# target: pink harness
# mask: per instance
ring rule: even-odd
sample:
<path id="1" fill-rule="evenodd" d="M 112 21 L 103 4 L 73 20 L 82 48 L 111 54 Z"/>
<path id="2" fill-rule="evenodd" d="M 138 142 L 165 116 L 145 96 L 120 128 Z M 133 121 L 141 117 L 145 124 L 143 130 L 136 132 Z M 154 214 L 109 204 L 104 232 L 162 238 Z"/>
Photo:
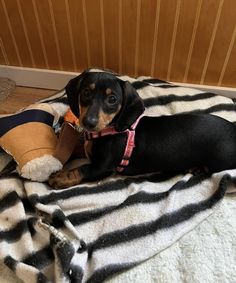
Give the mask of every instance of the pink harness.
<path id="1" fill-rule="evenodd" d="M 126 130 L 121 132 L 117 132 L 114 127 L 109 127 L 99 132 L 88 132 L 86 131 L 84 132 L 85 136 L 85 140 L 90 140 L 109 135 L 113 135 L 125 133 L 127 134 L 127 140 L 125 149 L 123 157 L 119 165 L 116 169 L 119 172 L 121 172 L 128 166 L 131 155 L 135 146 L 135 130 L 140 120 L 144 115 L 145 114 L 141 114 L 138 118 L 132 125 L 130 129 L 126 129 Z"/>

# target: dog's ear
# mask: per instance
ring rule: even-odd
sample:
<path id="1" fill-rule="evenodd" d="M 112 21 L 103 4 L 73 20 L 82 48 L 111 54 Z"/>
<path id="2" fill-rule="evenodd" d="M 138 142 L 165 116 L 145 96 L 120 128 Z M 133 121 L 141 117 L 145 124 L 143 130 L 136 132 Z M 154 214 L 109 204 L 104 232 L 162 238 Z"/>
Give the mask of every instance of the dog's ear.
<path id="1" fill-rule="evenodd" d="M 134 87 L 127 81 L 125 82 L 121 81 L 121 85 L 123 92 L 123 99 L 121 109 L 118 115 L 117 119 L 115 123 L 115 129 L 118 131 L 123 131 L 131 127 L 132 125 L 137 119 L 144 111 L 145 110 L 143 101 L 138 94 Z"/>
<path id="2" fill-rule="evenodd" d="M 88 71 L 86 70 L 78 76 L 74 78 L 69 81 L 65 88 L 68 100 L 69 105 L 74 115 L 76 115 L 78 118 L 80 114 L 79 107 L 79 95 L 81 83 L 83 80 Z"/>

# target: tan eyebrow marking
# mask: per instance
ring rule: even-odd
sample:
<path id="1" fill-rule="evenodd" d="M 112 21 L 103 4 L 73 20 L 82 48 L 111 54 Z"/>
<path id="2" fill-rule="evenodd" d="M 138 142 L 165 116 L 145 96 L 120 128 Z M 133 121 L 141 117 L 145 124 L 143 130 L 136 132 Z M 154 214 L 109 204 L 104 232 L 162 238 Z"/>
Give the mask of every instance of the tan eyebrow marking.
<path id="1" fill-rule="evenodd" d="M 112 93 L 112 90 L 109 88 L 106 89 L 106 94 L 108 95 Z"/>
<path id="2" fill-rule="evenodd" d="M 91 83 L 93 84 L 90 84 L 90 89 L 93 90 L 94 90 L 96 86 L 95 83 Z"/>

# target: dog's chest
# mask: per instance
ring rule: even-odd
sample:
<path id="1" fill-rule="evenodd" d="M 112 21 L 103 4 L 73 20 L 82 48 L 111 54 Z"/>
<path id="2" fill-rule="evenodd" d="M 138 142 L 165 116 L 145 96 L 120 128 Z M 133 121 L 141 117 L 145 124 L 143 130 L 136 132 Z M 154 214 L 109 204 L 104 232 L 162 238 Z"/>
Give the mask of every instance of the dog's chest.
<path id="1" fill-rule="evenodd" d="M 85 140 L 84 145 L 84 151 L 87 158 L 88 159 L 90 160 L 92 155 L 92 149 L 93 141 L 91 140 Z"/>

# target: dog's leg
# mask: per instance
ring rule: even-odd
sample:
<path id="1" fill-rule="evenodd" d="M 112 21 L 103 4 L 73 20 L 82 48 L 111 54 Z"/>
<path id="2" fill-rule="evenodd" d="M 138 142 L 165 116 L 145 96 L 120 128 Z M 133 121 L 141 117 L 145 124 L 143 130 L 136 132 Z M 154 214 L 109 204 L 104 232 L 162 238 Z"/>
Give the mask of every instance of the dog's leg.
<path id="1" fill-rule="evenodd" d="M 104 178 L 110 176 L 113 172 L 115 168 L 115 166 L 112 170 L 110 166 L 109 167 L 104 166 L 104 164 L 95 164 L 91 163 L 93 164 L 86 164 L 80 167 L 79 170 L 80 174 L 83 176 L 83 180 L 88 181 L 96 181 Z"/>
<path id="2" fill-rule="evenodd" d="M 62 170 L 52 174 L 49 178 L 48 182 L 51 187 L 55 189 L 64 189 L 71 186 L 79 184 L 82 180 L 82 176 L 81 176 L 79 171 L 77 167 L 76 169 L 71 170 L 67 171 L 68 170 Z"/>
<path id="3" fill-rule="evenodd" d="M 112 174 L 113 170 L 108 170 L 101 167 L 103 166 L 97 166 L 93 164 L 86 164 L 82 166 L 69 171 L 63 170 L 55 173 L 51 175 L 48 182 L 51 187 L 55 189 L 64 189 L 69 187 L 72 186 L 80 184 L 82 180 L 89 181 L 95 181 L 106 177 Z"/>

